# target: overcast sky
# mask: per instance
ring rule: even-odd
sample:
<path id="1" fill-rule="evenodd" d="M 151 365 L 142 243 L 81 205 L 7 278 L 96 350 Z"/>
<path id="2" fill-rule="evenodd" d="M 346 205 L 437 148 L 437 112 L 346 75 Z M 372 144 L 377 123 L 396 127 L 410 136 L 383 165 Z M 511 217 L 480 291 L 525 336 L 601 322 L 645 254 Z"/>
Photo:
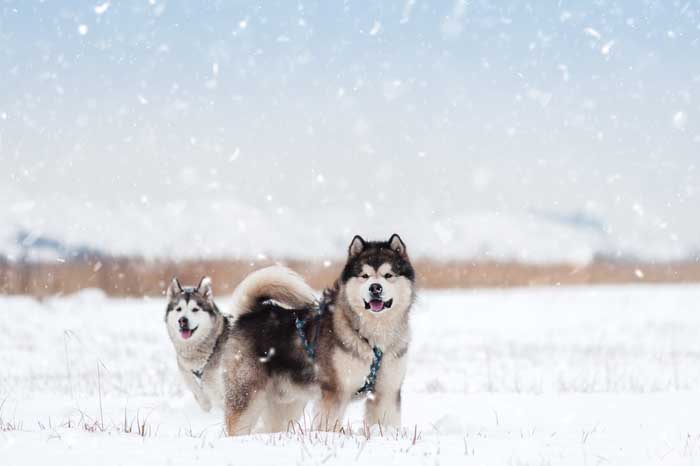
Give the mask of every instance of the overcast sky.
<path id="1" fill-rule="evenodd" d="M 122 201 L 136 206 L 168 200 L 229 199 L 272 211 L 282 206 L 301 215 L 332 210 L 368 213 L 389 227 L 398 214 L 445 215 L 474 211 L 584 213 L 631 225 L 644 215 L 674 235 L 690 240 L 700 227 L 700 94 L 700 4 L 687 1 L 488 1 L 316 2 L 174 1 L 146 0 L 113 2 L 0 1 L 0 182 L 11 197 L 49 200 L 59 195 L 102 202 Z"/>

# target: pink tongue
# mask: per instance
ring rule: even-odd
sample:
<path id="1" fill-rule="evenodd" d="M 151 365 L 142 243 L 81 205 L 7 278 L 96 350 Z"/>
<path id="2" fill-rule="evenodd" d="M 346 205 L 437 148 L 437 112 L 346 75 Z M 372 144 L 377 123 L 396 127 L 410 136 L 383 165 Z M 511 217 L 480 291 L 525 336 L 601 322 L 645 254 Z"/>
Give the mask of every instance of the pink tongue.
<path id="1" fill-rule="evenodd" d="M 379 300 L 371 300 L 369 304 L 372 311 L 377 312 L 383 310 L 384 306 L 384 305 L 383 301 Z"/>
<path id="2" fill-rule="evenodd" d="M 181 330 L 181 335 L 183 339 L 189 339 L 192 335 L 192 330 Z"/>

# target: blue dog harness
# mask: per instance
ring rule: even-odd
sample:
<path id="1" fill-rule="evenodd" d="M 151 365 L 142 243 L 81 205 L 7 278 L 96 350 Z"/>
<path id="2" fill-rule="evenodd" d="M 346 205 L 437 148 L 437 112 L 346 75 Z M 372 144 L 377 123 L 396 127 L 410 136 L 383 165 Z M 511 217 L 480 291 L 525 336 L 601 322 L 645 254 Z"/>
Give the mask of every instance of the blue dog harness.
<path id="1" fill-rule="evenodd" d="M 316 309 L 316 315 L 310 318 L 302 319 L 295 315 L 295 324 L 297 333 L 309 359 L 314 362 L 316 356 L 315 347 L 320 331 L 320 323 L 316 326 L 316 330 L 313 342 L 308 339 L 304 330 L 304 326 L 308 323 L 314 321 L 319 321 L 325 313 L 327 306 L 326 301 L 322 301 Z M 382 350 L 376 346 L 372 346 L 373 358 L 368 375 L 365 378 L 364 385 L 355 394 L 360 395 L 374 392 L 375 385 L 377 376 L 380 369 L 383 356 Z M 368 339 L 360 335 L 361 338 L 371 346 Z"/>
<path id="2" fill-rule="evenodd" d="M 374 392 L 375 383 L 379 369 L 380 369 L 383 355 L 383 353 L 381 349 L 375 346 L 372 347 L 374 357 L 370 367 L 370 373 L 366 376 L 364 385 L 358 390 L 357 394 L 362 394 Z"/>
<path id="3" fill-rule="evenodd" d="M 295 324 L 298 336 L 299 336 L 302 344 L 310 360 L 315 360 L 315 352 L 314 343 L 318 339 L 318 335 L 320 331 L 320 323 L 316 329 L 316 334 L 313 343 L 308 340 L 304 331 L 304 327 L 306 323 L 313 321 L 319 321 L 321 317 L 321 312 L 319 307 L 317 316 L 311 319 L 299 319 L 298 316 L 295 316 Z"/>

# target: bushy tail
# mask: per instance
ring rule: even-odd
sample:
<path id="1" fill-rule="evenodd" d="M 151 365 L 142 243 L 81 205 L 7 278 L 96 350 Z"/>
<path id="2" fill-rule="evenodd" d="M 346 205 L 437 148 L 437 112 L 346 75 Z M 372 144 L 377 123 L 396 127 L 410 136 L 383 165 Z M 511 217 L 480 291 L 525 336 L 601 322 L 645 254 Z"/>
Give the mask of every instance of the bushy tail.
<path id="1" fill-rule="evenodd" d="M 284 306 L 296 309 L 312 306 L 316 302 L 316 298 L 312 289 L 297 273 L 287 267 L 279 266 L 271 266 L 256 271 L 248 275 L 235 289 L 233 295 L 233 303 L 230 314 L 237 316 L 250 312 L 256 303 L 265 300 L 273 300 Z"/>

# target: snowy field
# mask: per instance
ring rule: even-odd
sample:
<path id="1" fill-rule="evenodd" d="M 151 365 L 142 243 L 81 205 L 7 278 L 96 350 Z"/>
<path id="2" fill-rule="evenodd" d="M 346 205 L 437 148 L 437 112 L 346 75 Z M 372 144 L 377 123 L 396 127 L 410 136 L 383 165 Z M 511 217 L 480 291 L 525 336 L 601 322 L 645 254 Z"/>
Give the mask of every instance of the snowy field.
<path id="1" fill-rule="evenodd" d="M 232 438 L 222 437 L 222 412 L 201 413 L 180 380 L 162 319 L 164 303 L 159 299 L 113 300 L 95 291 L 38 302 L 28 297 L 1 297 L 0 325 L 6 336 L 0 340 L 0 463 L 8 466 L 32 464 L 80 465 L 199 464 L 326 464 L 595 465 L 700 464 L 700 311 L 700 286 L 669 286 L 665 287 L 614 287 L 422 293 L 412 319 L 414 339 L 404 391 L 404 430 L 400 432 L 363 432 L 360 405 L 347 413 L 354 432 L 347 434 L 308 433 L 303 420 L 293 433 Z"/>

